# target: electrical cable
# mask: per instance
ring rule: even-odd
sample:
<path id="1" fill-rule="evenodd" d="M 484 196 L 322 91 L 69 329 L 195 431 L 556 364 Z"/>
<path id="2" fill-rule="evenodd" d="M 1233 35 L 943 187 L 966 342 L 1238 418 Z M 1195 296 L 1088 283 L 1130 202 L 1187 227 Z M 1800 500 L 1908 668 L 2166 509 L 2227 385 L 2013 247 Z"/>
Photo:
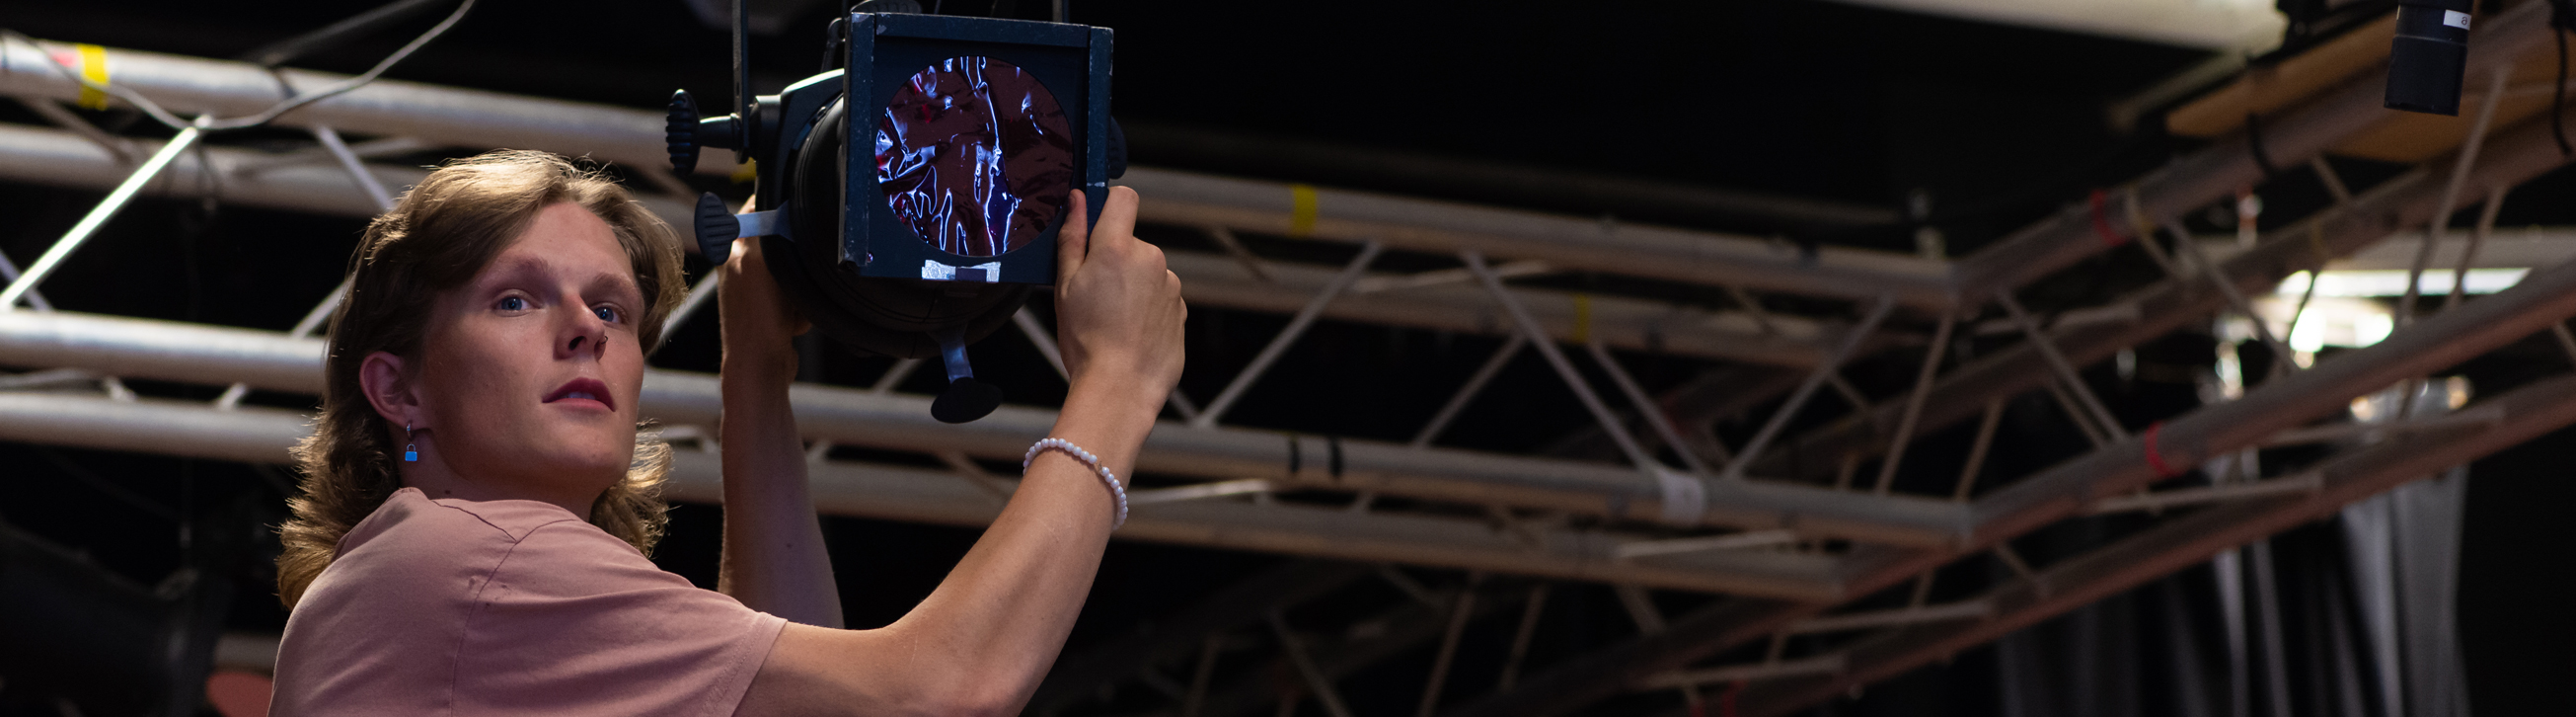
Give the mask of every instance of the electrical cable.
<path id="1" fill-rule="evenodd" d="M 374 81 L 385 72 L 446 32 L 467 15 L 478 0 L 464 0 L 449 16 L 362 74 L 338 82 L 317 91 L 298 95 L 249 116 L 211 122 L 202 126 L 204 131 L 224 131 L 262 126 L 291 111 L 356 89 Z M 48 63 L 60 74 L 85 88 L 119 98 L 172 129 L 186 129 L 194 124 L 176 116 L 130 88 L 97 82 L 83 76 L 75 69 L 57 61 Z M 0 40 L 15 39 L 43 52 L 43 45 L 33 38 L 13 30 L 0 29 Z"/>
<path id="2" fill-rule="evenodd" d="M 447 0 L 396 0 L 371 10 L 307 33 L 273 43 L 243 54 L 235 59 L 271 68 L 276 68 L 303 56 L 328 49 L 409 19 L 420 12 Z"/>
<path id="3" fill-rule="evenodd" d="M 2557 79 L 2553 87 L 2553 101 L 2551 107 L 2551 127 L 2554 139 L 2563 156 L 2576 155 L 2576 145 L 2571 145 L 2564 128 L 2563 112 L 2566 100 L 2566 88 L 2569 77 L 2567 32 L 2576 31 L 2576 0 L 2549 0 L 2551 8 L 2551 26 L 2557 52 Z"/>
<path id="4" fill-rule="evenodd" d="M 2272 161 L 2265 145 L 2259 115 L 2255 113 L 2247 113 L 2245 123 L 2247 142 L 2249 153 L 2266 181 L 2276 178 L 2280 171 Z"/>

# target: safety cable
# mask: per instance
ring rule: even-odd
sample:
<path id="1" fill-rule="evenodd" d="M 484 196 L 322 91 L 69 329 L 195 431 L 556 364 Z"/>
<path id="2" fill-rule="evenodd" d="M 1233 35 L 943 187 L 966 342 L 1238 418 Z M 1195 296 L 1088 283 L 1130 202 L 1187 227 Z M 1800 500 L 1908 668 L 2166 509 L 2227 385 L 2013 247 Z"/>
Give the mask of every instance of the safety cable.
<path id="1" fill-rule="evenodd" d="M 449 16 L 362 74 L 342 80 L 317 91 L 298 95 L 280 102 L 258 113 L 244 117 L 212 121 L 201 126 L 203 131 L 225 131 L 262 126 L 291 111 L 356 89 L 374 81 L 385 72 L 446 32 L 467 15 L 478 0 L 464 0 Z M 122 99 L 155 120 L 173 129 L 184 129 L 196 125 L 166 110 L 128 87 L 99 82 L 82 75 L 78 70 L 57 60 L 47 62 L 57 73 L 87 89 Z M 35 39 L 13 30 L 0 29 L 0 41 L 15 39 L 43 53 L 46 48 Z"/>

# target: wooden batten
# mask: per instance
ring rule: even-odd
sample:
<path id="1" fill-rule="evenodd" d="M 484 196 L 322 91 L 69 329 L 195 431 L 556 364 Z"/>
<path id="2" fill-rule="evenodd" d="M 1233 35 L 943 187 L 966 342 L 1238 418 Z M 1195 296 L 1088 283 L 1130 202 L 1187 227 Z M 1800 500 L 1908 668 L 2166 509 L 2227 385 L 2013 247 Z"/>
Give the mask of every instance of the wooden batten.
<path id="1" fill-rule="evenodd" d="M 2215 137 L 2239 131 L 2249 113 L 2270 116 L 2385 63 L 2394 34 L 2395 14 L 2391 14 L 2277 63 L 2251 65 L 2235 81 L 2167 114 L 2166 127 L 2175 135 L 2193 137 Z"/>
<path id="2" fill-rule="evenodd" d="M 2242 132 L 2249 113 L 2269 118 L 2284 114 L 2320 94 L 2383 68 L 2394 36 L 2395 13 L 2390 14 L 2293 57 L 2274 63 L 2250 67 L 2235 81 L 2167 114 L 2166 128 L 2176 136 L 2214 138 Z M 2491 81 L 2491 76 L 2465 77 L 2460 116 L 2452 117 L 2379 109 L 2380 119 L 2327 150 L 2335 155 L 2407 164 L 2420 163 L 2454 150 L 2465 140 Z M 2490 129 L 2507 127 L 2548 112 L 2557 75 L 2555 48 L 2545 46 L 2516 60 Z"/>

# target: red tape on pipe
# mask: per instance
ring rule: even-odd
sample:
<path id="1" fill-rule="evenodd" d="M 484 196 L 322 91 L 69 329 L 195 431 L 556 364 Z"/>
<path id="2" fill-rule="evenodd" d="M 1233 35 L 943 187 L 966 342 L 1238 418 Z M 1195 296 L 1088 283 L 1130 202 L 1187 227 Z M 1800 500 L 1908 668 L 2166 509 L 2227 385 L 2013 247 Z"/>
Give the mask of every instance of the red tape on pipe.
<path id="1" fill-rule="evenodd" d="M 2107 194 L 2104 190 L 2096 189 L 2089 195 L 2089 209 L 2091 222 L 2094 230 L 2105 246 L 2116 247 L 2126 243 L 2130 237 L 2119 234 L 2105 217 L 2105 208 Z"/>
<path id="2" fill-rule="evenodd" d="M 2161 457 L 2158 445 L 2158 439 L 2163 422 L 2159 421 L 2149 426 L 2142 434 L 2145 461 L 2160 479 L 2168 479 L 2182 475 L 2188 470 L 2176 470 Z"/>

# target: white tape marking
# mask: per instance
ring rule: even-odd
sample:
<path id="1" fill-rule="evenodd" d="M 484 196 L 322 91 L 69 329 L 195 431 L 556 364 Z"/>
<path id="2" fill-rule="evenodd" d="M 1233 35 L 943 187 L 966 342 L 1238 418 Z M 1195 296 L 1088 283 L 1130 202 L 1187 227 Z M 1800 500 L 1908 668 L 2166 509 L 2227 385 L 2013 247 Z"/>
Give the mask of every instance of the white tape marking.
<path id="1" fill-rule="evenodd" d="M 1707 497 L 1705 484 L 1696 476 L 1676 472 L 1657 465 L 1654 469 L 1661 493 L 1661 516 L 1664 522 L 1675 525 L 1694 526 L 1700 524 L 1706 511 Z"/>
<path id="2" fill-rule="evenodd" d="M 1000 262 L 989 262 L 984 264 L 962 267 L 948 265 L 932 260 L 925 260 L 921 276 L 924 280 L 955 281 L 974 281 L 988 283 L 998 282 Z"/>

